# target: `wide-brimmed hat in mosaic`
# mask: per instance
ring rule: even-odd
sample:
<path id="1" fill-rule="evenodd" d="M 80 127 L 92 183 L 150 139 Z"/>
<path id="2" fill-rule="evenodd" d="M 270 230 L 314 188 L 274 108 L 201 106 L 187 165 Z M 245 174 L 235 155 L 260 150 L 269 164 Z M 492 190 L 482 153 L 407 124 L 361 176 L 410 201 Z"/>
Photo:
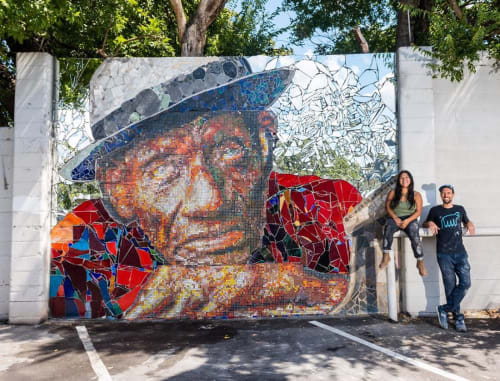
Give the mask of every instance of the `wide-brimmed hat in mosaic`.
<path id="1" fill-rule="evenodd" d="M 154 121 L 171 113 L 202 112 L 260 111 L 269 107 L 281 94 L 292 81 L 294 70 L 289 68 L 282 68 L 254 73 L 253 74 L 247 61 L 243 58 L 229 57 L 216 60 L 201 66 L 189 74 L 183 74 L 151 88 L 145 89 L 97 122 L 92 125 L 92 132 L 95 142 L 86 147 L 64 165 L 60 172 L 64 178 L 74 181 L 90 181 L 95 179 L 96 159 L 126 145 L 139 135 L 142 130 L 159 124 Z"/>

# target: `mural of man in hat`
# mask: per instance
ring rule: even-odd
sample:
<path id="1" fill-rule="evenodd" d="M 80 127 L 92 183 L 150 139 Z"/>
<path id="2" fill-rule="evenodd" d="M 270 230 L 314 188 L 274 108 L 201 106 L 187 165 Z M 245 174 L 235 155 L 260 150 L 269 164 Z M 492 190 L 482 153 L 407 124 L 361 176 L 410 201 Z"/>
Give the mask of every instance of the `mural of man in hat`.
<path id="1" fill-rule="evenodd" d="M 266 217 L 265 210 L 277 118 L 267 110 L 291 82 L 294 70 L 283 68 L 253 74 L 244 58 L 222 58 L 201 66 L 192 72 L 141 92 L 92 126 L 95 142 L 70 161 L 62 171 L 63 176 L 73 181 L 98 181 L 103 197 L 83 203 L 55 227 L 52 234 L 51 308 L 53 316 L 109 316 L 135 318 L 254 316 L 328 311 L 342 300 L 348 286 L 345 278 L 319 278 L 305 271 L 301 264 L 285 263 L 248 264 L 252 258 L 263 258 L 259 253 Z"/>

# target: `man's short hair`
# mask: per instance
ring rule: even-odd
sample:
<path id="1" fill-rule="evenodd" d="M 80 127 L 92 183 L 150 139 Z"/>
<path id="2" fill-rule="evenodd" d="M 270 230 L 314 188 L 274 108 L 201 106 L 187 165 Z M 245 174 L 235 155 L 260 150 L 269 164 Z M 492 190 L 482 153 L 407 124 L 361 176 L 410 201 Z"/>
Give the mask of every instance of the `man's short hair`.
<path id="1" fill-rule="evenodd" d="M 452 192 L 453 194 L 454 192 L 454 187 L 452 185 L 448 184 L 444 184 L 439 187 L 439 190 L 440 194 L 442 192 L 444 188 L 449 188 Z"/>

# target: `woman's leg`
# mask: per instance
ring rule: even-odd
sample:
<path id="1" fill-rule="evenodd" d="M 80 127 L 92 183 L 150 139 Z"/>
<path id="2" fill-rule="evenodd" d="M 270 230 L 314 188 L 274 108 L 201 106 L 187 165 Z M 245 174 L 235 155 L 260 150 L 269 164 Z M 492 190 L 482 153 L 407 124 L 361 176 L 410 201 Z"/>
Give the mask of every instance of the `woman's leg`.
<path id="1" fill-rule="evenodd" d="M 427 271 L 426 271 L 423 259 L 423 251 L 422 244 L 421 240 L 419 236 L 419 226 L 416 220 L 414 220 L 408 224 L 408 225 L 404 230 L 410 240 L 412 249 L 415 257 L 417 260 L 417 267 L 421 276 L 424 277 L 427 275 Z"/>
<path id="2" fill-rule="evenodd" d="M 383 257 L 381 262 L 379 266 L 380 269 L 384 269 L 390 261 L 392 250 L 393 238 L 393 234 L 400 228 L 396 224 L 392 218 L 388 218 L 384 227 L 383 238 L 383 246 L 382 244 L 383 252 Z"/>
<path id="3" fill-rule="evenodd" d="M 406 228 L 404 230 L 410 240 L 412 249 L 415 257 L 418 261 L 418 259 L 423 259 L 423 253 L 422 244 L 421 240 L 419 236 L 419 227 L 418 223 L 415 219 L 414 221 L 410 222 Z"/>

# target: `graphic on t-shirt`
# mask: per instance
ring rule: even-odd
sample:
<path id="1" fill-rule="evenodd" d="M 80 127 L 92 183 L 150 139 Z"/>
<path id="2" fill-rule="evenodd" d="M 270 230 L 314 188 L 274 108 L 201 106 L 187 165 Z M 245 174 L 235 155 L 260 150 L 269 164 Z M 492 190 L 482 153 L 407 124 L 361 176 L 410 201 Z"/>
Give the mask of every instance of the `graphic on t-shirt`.
<path id="1" fill-rule="evenodd" d="M 458 212 L 454 212 L 456 213 L 449 214 L 442 217 L 441 218 L 441 228 L 454 228 L 458 226 L 459 226 L 460 220 L 460 213 Z"/>

